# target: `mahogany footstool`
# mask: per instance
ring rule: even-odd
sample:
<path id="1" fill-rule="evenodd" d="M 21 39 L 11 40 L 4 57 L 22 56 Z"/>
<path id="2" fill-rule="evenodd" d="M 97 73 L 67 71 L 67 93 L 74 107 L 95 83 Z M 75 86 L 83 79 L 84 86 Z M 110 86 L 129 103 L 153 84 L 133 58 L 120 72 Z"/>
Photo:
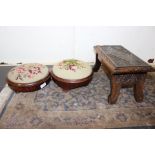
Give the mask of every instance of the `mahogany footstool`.
<path id="1" fill-rule="evenodd" d="M 88 85 L 92 78 L 93 74 L 92 67 L 87 63 L 79 60 L 71 59 L 67 59 L 69 60 L 65 60 L 61 62 L 60 62 L 53 66 L 51 73 L 52 78 L 54 82 L 64 90 L 66 91 L 67 90 L 73 89 L 79 87 Z"/>
<path id="2" fill-rule="evenodd" d="M 44 65 L 36 63 L 28 63 L 30 64 L 25 64 L 12 68 L 8 73 L 7 78 L 7 82 L 10 88 L 14 90 L 16 92 L 30 92 L 38 90 L 44 87 L 49 83 L 51 78 L 50 75 L 48 67 Z"/>

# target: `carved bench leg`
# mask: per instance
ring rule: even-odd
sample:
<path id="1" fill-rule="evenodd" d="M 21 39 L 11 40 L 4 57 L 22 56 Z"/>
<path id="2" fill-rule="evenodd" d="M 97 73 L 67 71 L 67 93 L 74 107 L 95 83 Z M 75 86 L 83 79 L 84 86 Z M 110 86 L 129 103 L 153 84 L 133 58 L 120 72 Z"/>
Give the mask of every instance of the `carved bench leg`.
<path id="1" fill-rule="evenodd" d="M 95 64 L 93 68 L 93 71 L 96 72 L 98 71 L 101 65 L 101 63 L 98 58 L 98 54 L 96 54 L 96 60 Z"/>
<path id="2" fill-rule="evenodd" d="M 114 78 L 112 78 L 111 81 L 111 91 L 109 96 L 108 97 L 108 102 L 111 104 L 115 104 L 117 100 L 120 93 L 121 86 L 118 82 L 117 84 Z"/>
<path id="3" fill-rule="evenodd" d="M 134 95 L 136 102 L 142 102 L 144 97 L 144 92 L 143 94 L 144 89 L 145 75 L 146 77 L 145 73 L 144 76 L 143 74 L 139 80 L 138 80 L 134 86 Z"/>

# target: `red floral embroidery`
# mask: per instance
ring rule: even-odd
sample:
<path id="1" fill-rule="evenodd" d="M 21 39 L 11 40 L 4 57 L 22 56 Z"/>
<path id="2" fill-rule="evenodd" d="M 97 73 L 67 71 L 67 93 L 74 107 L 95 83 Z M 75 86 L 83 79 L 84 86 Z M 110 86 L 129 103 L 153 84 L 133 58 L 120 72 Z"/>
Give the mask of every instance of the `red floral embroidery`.
<path id="1" fill-rule="evenodd" d="M 69 60 L 65 60 L 62 62 L 58 64 L 59 68 L 59 69 L 63 69 L 68 70 L 75 72 L 78 70 L 76 69 L 84 68 L 84 65 L 77 60 L 71 59 Z"/>
<path id="2" fill-rule="evenodd" d="M 46 66 L 44 66 L 40 64 L 33 64 L 31 65 L 22 65 L 16 68 L 14 68 L 13 67 L 12 72 L 16 72 L 17 74 L 16 80 L 20 80 L 19 79 L 22 81 L 26 78 L 32 78 L 37 75 L 43 72 L 41 70 Z"/>

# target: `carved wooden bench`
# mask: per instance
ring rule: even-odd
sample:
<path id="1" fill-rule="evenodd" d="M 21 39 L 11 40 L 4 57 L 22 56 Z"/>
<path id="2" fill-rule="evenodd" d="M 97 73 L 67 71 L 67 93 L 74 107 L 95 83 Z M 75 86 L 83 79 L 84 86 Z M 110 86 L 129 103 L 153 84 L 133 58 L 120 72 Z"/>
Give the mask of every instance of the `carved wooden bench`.
<path id="1" fill-rule="evenodd" d="M 108 102 L 112 104 L 116 103 L 117 100 L 120 93 L 120 89 L 124 87 L 133 87 L 135 100 L 138 102 L 142 102 L 144 96 L 143 92 L 144 88 L 144 84 L 147 72 L 155 71 L 153 67 L 149 65 L 145 62 L 129 51 L 123 47 L 119 45 L 114 45 L 110 46 L 106 45 L 108 46 L 95 46 L 94 48 L 96 52 L 96 62 L 93 69 L 96 73 L 100 67 L 102 63 L 102 65 L 103 69 L 107 75 L 110 80 L 111 90 L 110 94 L 108 97 Z"/>

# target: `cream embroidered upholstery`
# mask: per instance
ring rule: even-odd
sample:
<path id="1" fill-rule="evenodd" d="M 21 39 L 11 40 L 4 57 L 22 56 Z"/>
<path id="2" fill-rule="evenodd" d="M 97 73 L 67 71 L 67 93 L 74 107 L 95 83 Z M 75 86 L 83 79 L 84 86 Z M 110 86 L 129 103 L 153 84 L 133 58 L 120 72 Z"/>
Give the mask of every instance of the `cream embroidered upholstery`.
<path id="1" fill-rule="evenodd" d="M 31 63 L 27 64 L 24 64 L 13 68 L 9 71 L 8 76 L 7 76 L 9 80 L 15 83 L 31 83 L 44 79 L 49 74 L 49 70 L 48 70 L 47 66 L 41 64 L 35 63 Z"/>
<path id="2" fill-rule="evenodd" d="M 88 63 L 78 60 L 72 59 L 68 59 L 70 60 L 65 60 L 61 62 L 57 63 L 59 64 L 54 65 L 52 70 L 54 75 L 55 75 L 60 78 L 64 79 L 73 80 L 82 79 L 87 77 L 92 74 L 92 68 Z"/>

